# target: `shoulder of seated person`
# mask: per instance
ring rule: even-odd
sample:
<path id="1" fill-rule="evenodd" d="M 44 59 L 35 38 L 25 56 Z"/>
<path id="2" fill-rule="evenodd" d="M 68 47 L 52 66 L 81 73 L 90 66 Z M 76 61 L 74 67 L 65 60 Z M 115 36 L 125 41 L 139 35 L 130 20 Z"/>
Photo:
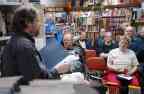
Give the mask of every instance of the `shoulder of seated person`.
<path id="1" fill-rule="evenodd" d="M 114 48 L 116 49 L 112 49 L 110 52 L 110 53 L 114 53 L 118 51 L 120 49 L 118 48 Z"/>
<path id="2" fill-rule="evenodd" d="M 129 49 L 128 50 L 131 55 L 135 55 L 135 52 L 133 50 Z"/>

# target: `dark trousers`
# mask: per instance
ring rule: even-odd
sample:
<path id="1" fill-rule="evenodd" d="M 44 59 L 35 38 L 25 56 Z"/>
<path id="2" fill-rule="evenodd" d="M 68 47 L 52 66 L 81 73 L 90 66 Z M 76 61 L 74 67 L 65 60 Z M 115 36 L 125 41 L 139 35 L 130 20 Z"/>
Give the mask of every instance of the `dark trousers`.
<path id="1" fill-rule="evenodd" d="M 122 80 L 121 82 L 122 86 L 121 84 L 122 87 L 120 89 L 120 94 L 128 94 L 128 89 L 129 81 L 125 80 Z"/>
<path id="2" fill-rule="evenodd" d="M 130 82 L 130 81 L 127 80 L 122 78 L 117 78 L 119 79 L 121 83 L 120 94 L 128 94 L 129 90 L 128 86 Z"/>

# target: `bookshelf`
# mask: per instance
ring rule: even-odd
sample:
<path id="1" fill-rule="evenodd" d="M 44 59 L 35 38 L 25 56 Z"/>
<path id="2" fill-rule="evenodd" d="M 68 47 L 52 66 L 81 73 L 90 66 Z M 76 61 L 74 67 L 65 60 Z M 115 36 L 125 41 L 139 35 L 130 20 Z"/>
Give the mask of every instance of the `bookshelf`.
<path id="1" fill-rule="evenodd" d="M 126 4 L 122 4 L 112 5 L 106 5 L 102 8 L 107 9 L 122 8 L 127 8 L 140 7 L 142 5 L 139 3 L 130 3 Z"/>
<path id="2" fill-rule="evenodd" d="M 132 23 L 132 20 L 135 20 L 135 24 L 142 26 L 144 25 L 144 21 L 140 21 L 136 19 L 133 19 L 133 8 L 135 8 L 139 9 L 141 6 L 141 2 L 133 2 L 137 0 L 128 0 L 132 2 L 130 2 L 123 0 L 123 1 L 127 3 L 122 3 L 114 5 L 103 5 L 103 2 L 99 3 L 93 3 L 85 5 L 81 9 L 82 12 L 92 11 L 96 12 L 94 13 L 96 14 L 94 19 L 92 20 L 96 20 L 94 21 L 96 22 L 91 25 L 87 25 L 88 29 L 87 28 L 87 33 L 88 37 L 93 39 L 97 37 L 99 35 L 100 29 L 100 28 L 104 28 L 108 31 L 112 32 L 113 33 L 113 37 L 115 40 L 118 35 L 122 35 L 122 32 L 120 28 L 122 23 Z M 103 14 L 108 11 L 107 10 L 109 11 L 108 15 Z M 101 0 L 99 1 L 103 1 L 105 0 Z M 98 16 L 97 14 L 98 12 Z"/>

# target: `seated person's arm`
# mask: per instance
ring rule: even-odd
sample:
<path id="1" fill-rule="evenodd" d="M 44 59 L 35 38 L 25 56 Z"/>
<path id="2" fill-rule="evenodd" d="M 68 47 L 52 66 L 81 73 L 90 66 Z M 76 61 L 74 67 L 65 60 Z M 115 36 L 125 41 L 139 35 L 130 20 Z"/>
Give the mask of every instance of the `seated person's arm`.
<path id="1" fill-rule="evenodd" d="M 131 75 L 135 72 L 137 71 L 137 66 L 133 66 L 133 68 L 127 73 L 130 75 Z"/>
<path id="2" fill-rule="evenodd" d="M 139 64 L 137 58 L 135 54 L 134 53 L 132 60 L 132 66 L 131 64 L 132 69 L 130 70 L 128 74 L 130 75 L 137 71 L 137 68 Z"/>

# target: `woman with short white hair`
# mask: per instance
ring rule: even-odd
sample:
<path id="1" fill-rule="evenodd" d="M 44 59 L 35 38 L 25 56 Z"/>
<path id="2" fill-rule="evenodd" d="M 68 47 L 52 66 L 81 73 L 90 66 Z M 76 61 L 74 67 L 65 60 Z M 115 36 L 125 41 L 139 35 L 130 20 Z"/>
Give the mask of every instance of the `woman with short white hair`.
<path id="1" fill-rule="evenodd" d="M 120 91 L 121 93 L 119 94 L 128 94 L 128 86 L 129 84 L 135 86 L 139 86 L 139 81 L 138 77 L 139 79 L 137 72 L 136 74 L 137 68 L 137 67 L 139 64 L 135 54 L 132 50 L 128 49 L 130 43 L 129 39 L 125 36 L 121 36 L 120 39 L 119 43 L 119 47 L 110 51 L 108 55 L 107 63 L 108 71 L 105 76 L 106 77 L 104 77 L 107 83 L 107 84 L 111 84 L 113 85 L 122 87 Z M 127 80 L 119 78 L 118 75 L 119 74 L 125 74 L 131 76 L 132 78 L 131 80 Z"/>

